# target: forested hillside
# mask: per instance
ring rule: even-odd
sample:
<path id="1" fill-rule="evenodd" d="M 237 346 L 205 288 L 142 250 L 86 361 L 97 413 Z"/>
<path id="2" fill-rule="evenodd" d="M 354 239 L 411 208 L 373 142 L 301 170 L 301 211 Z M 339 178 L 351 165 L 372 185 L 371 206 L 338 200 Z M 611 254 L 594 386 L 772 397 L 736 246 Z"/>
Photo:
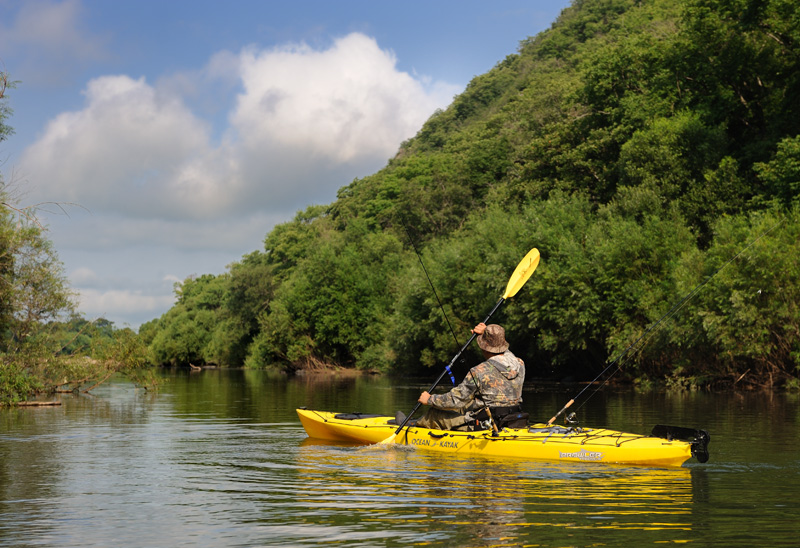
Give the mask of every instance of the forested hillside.
<path id="1" fill-rule="evenodd" d="M 800 351 L 800 7 L 795 0 L 576 0 L 546 32 L 522 41 L 518 51 L 472 81 L 446 110 L 435 113 L 380 171 L 344 186 L 333 204 L 312 206 L 265 236 L 264 249 L 249 254 L 222 275 L 187 279 L 178 289 L 175 307 L 139 330 L 161 364 L 207 363 L 291 369 L 335 365 L 391 372 L 439 371 L 458 348 L 410 241 L 414 241 L 461 343 L 499 298 L 514 267 L 532 246 L 541 250 L 541 265 L 522 291 L 492 318 L 505 326 L 514 351 L 529 363 L 529 377 L 590 379 L 700 284 L 706 282 L 621 362 L 621 377 L 690 387 L 714 383 L 799 386 Z"/>

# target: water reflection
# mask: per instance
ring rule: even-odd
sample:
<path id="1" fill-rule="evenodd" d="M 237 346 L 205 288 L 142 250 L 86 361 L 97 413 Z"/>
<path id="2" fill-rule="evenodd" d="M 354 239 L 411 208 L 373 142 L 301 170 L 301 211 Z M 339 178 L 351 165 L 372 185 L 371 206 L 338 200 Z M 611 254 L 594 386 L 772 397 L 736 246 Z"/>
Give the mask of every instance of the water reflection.
<path id="1" fill-rule="evenodd" d="M 398 384 L 388 378 L 359 377 L 290 379 L 257 371 L 203 371 L 195 374 L 173 373 L 157 395 L 144 393 L 123 382 L 107 385 L 92 398 L 66 396 L 62 408 L 0 409 L 0 547 L 9 546 L 275 546 L 389 546 L 412 545 L 459 546 L 642 546 L 666 543 L 727 546 L 795 546 L 800 505 L 791 494 L 800 491 L 800 403 L 795 395 L 737 394 L 637 394 L 631 391 L 606 391 L 589 400 L 578 413 L 583 423 L 644 432 L 657 423 L 707 427 L 712 434 L 711 461 L 682 468 L 659 469 L 587 463 L 523 462 L 418 452 L 406 446 L 360 447 L 308 439 L 294 411 L 296 407 L 387 413 L 410 408 L 426 382 Z M 525 405 L 532 417 L 550 417 L 570 390 L 543 391 L 527 390 Z"/>
<path id="2" fill-rule="evenodd" d="M 414 451 L 406 446 L 391 446 L 387 449 L 311 442 L 305 439 L 298 453 L 299 484 L 303 487 L 297 498 L 306 506 L 314 509 L 313 520 L 334 524 L 356 514 L 365 522 L 395 529 L 398 518 L 403 520 L 403 530 L 409 533 L 424 531 L 434 539 L 451 534 L 453 525 L 463 529 L 463 534 L 489 542 L 528 543 L 540 536 L 575 535 L 577 531 L 617 530 L 632 535 L 653 534 L 676 541 L 675 532 L 692 530 L 693 475 L 689 469 L 655 469 L 572 463 L 536 463 L 520 461 L 501 461 L 479 458 L 454 458 Z"/>

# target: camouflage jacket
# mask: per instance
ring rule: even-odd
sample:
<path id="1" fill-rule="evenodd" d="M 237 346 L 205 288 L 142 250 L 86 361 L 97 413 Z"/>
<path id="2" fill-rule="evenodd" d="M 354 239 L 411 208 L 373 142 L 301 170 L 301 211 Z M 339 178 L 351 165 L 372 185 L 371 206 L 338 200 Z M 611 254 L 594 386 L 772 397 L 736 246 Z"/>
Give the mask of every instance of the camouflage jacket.
<path id="1" fill-rule="evenodd" d="M 446 394 L 431 395 L 428 405 L 440 409 L 458 411 L 462 412 L 481 409 L 487 405 L 491 407 L 500 406 L 511 406 L 522 402 L 522 389 L 525 373 L 524 362 L 508 350 L 472 368 L 463 381 Z"/>

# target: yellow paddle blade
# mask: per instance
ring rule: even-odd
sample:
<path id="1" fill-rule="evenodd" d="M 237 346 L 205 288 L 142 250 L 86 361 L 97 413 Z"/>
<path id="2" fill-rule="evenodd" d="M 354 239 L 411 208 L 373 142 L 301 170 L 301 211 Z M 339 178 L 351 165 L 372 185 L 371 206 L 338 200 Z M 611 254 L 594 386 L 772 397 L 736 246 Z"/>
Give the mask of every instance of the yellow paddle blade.
<path id="1" fill-rule="evenodd" d="M 389 437 L 383 440 L 376 445 L 387 445 L 393 443 L 394 443 L 396 437 L 396 433 L 392 433 Z"/>
<path id="2" fill-rule="evenodd" d="M 527 281 L 538 266 L 540 259 L 540 255 L 539 250 L 533 247 L 518 265 L 509 280 L 503 298 L 506 299 L 515 295 Z"/>

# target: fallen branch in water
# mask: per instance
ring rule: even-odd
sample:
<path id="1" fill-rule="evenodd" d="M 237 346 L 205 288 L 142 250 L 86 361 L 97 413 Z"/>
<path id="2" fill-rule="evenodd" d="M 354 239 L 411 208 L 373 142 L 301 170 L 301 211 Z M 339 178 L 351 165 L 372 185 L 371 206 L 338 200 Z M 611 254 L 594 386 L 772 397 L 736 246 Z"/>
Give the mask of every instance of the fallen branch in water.
<path id="1" fill-rule="evenodd" d="M 747 369 L 742 375 L 737 378 L 737 380 L 733 383 L 734 387 L 737 383 L 743 379 L 746 374 L 751 370 L 749 369 Z"/>
<path id="2" fill-rule="evenodd" d="M 116 373 L 117 371 L 116 369 L 112 369 L 104 378 L 100 380 L 90 387 L 82 391 L 84 393 L 88 393 L 95 388 L 109 379 L 112 375 Z"/>

